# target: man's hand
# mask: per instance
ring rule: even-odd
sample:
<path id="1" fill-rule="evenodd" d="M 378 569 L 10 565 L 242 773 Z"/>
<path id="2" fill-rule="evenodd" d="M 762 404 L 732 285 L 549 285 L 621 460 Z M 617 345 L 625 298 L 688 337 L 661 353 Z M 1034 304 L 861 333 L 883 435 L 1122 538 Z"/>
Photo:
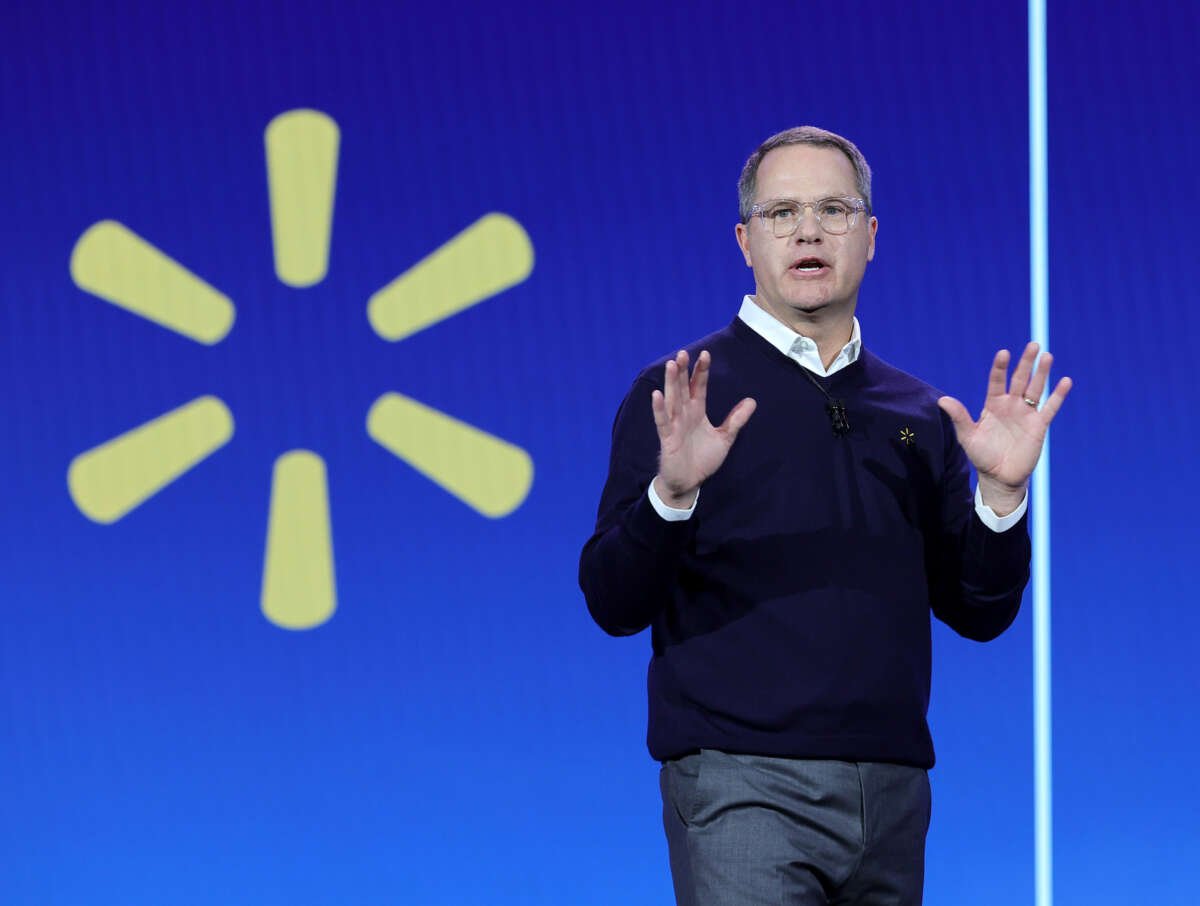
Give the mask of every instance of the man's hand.
<path id="1" fill-rule="evenodd" d="M 654 417 L 660 441 L 659 472 L 655 479 L 655 489 L 663 503 L 673 508 L 686 509 L 692 505 L 699 486 L 721 466 L 738 433 L 754 412 L 757 403 L 751 398 L 743 399 L 733 408 L 719 428 L 714 428 L 706 414 L 706 396 L 710 358 L 708 351 L 701 351 L 689 381 L 688 368 L 689 359 L 686 351 L 681 351 L 665 365 L 664 391 L 653 390 L 651 399 Z"/>
<path id="2" fill-rule="evenodd" d="M 1025 494 L 1029 477 L 1040 456 L 1047 429 L 1072 387 L 1070 377 L 1062 378 L 1039 411 L 1037 404 L 1046 386 L 1052 359 L 1048 352 L 1042 356 L 1037 372 L 1032 371 L 1040 347 L 1031 341 L 1027 346 L 1012 376 L 1011 384 L 1005 388 L 1010 355 L 1006 349 L 996 353 L 989 377 L 986 399 L 978 422 L 973 420 L 961 402 L 949 396 L 940 397 L 937 404 L 952 419 L 959 442 L 977 471 L 982 499 L 1000 517 L 1016 510 Z"/>

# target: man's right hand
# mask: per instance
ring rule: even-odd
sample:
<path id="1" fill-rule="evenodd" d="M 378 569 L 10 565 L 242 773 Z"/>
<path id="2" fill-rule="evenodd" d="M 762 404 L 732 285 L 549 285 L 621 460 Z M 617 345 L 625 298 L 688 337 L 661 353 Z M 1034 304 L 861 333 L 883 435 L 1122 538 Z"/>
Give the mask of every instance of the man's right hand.
<path id="1" fill-rule="evenodd" d="M 654 480 L 655 489 L 662 502 L 671 508 L 684 509 L 691 507 L 700 485 L 722 465 L 739 432 L 755 411 L 756 401 L 751 398 L 742 399 L 730 412 L 720 427 L 713 428 L 706 411 L 707 380 L 711 361 L 708 351 L 702 351 L 689 380 L 687 351 L 681 351 L 665 365 L 664 391 L 653 390 L 651 399 L 654 417 L 660 441 L 659 473 Z"/>

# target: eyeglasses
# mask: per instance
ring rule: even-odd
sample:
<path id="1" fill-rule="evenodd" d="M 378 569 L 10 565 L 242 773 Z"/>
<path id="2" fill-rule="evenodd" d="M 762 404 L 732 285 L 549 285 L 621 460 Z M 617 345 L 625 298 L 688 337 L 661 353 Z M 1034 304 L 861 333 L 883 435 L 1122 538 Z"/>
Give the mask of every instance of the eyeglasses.
<path id="1" fill-rule="evenodd" d="M 858 198 L 840 197 L 832 197 L 810 202 L 802 202 L 790 199 L 783 199 L 752 205 L 750 217 L 757 216 L 771 228 L 775 237 L 786 238 L 794 234 L 802 221 L 805 208 L 811 207 L 818 223 L 825 232 L 832 235 L 845 234 L 855 226 L 859 213 L 866 210 L 866 204 Z"/>

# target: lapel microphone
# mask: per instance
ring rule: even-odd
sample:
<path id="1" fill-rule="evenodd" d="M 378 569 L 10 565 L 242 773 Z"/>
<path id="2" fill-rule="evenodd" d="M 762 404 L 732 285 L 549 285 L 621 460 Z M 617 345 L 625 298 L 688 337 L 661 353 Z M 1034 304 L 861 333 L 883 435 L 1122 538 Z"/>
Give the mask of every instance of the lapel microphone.
<path id="1" fill-rule="evenodd" d="M 843 400 L 830 398 L 826 404 L 826 411 L 829 417 L 834 436 L 840 437 L 849 433 L 850 428 Z"/>
<path id="2" fill-rule="evenodd" d="M 802 372 L 808 379 L 826 398 L 826 404 L 825 409 L 829 418 L 833 434 L 837 437 L 845 436 L 850 432 L 851 428 L 847 415 L 846 407 L 843 400 L 832 398 L 824 387 L 808 369 L 800 366 Z"/>

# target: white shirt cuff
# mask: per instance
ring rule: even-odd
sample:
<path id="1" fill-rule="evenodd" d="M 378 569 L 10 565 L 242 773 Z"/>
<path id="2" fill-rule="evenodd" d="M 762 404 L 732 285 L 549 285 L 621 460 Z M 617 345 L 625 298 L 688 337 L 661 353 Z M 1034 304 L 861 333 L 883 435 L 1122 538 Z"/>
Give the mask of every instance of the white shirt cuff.
<path id="1" fill-rule="evenodd" d="M 983 502 L 980 490 L 977 486 L 975 493 L 975 511 L 985 526 L 997 533 L 1006 531 L 1015 525 L 1024 515 L 1027 509 L 1028 499 L 1028 490 L 1016 509 L 1011 513 L 1003 517 L 997 516 L 993 510 Z"/>
<path id="2" fill-rule="evenodd" d="M 981 493 L 977 487 L 975 494 L 975 509 L 981 521 L 991 530 L 997 532 L 1004 532 L 1016 525 L 1025 514 L 1028 504 L 1028 492 L 1023 498 L 1021 502 L 1013 512 L 1003 517 L 997 516 L 991 508 L 983 503 Z M 691 507 L 685 509 L 673 508 L 663 502 L 651 482 L 647 492 L 651 504 L 660 517 L 666 521 L 687 521 L 693 514 L 699 499 L 699 489 Z"/>
<path id="3" fill-rule="evenodd" d="M 660 498 L 655 489 L 653 480 L 648 487 L 648 495 L 651 504 L 660 517 L 666 521 L 687 521 L 692 515 L 698 502 L 699 488 L 690 508 L 684 509 L 669 507 Z"/>

